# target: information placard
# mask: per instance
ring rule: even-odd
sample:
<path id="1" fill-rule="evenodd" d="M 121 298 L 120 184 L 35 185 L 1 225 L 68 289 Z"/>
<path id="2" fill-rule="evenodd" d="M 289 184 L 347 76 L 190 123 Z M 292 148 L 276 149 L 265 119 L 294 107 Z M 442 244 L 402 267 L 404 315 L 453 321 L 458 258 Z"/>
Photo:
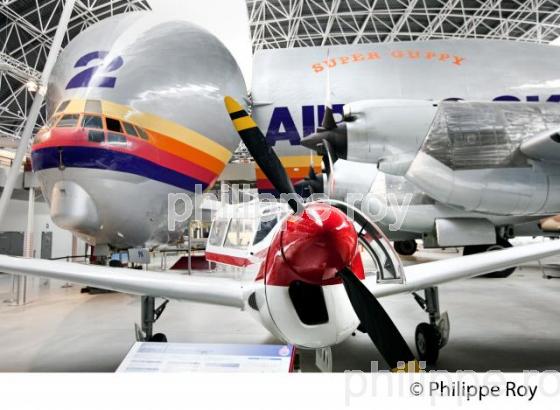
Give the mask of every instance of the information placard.
<path id="1" fill-rule="evenodd" d="M 270 373 L 279 372 L 289 372 L 293 370 L 293 363 L 295 348 L 290 345 L 257 345 L 235 344 L 203 344 L 136 342 L 133 346 L 117 370 L 117 372 L 266 372 Z"/>

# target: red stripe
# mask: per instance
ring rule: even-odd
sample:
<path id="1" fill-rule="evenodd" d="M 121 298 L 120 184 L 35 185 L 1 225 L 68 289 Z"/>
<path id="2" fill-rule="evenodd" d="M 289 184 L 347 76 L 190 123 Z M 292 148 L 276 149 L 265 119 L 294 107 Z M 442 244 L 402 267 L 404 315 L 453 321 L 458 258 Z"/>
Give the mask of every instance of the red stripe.
<path id="1" fill-rule="evenodd" d="M 237 257 L 229 255 L 220 254 L 208 252 L 206 252 L 206 259 L 209 261 L 221 263 L 241 267 L 245 267 L 251 265 L 251 261 L 249 259 L 241 257 Z"/>

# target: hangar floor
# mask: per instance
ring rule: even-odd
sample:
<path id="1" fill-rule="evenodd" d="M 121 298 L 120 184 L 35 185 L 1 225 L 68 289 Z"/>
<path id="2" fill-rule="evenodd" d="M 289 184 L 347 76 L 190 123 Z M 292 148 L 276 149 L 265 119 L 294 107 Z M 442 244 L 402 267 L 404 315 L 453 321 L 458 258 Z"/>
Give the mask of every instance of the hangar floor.
<path id="1" fill-rule="evenodd" d="M 560 327 L 558 321 L 560 314 L 560 279 L 545 280 L 537 264 L 523 266 L 507 279 L 473 279 L 446 285 L 440 288 L 441 308 L 449 312 L 451 323 L 451 335 L 449 343 L 441 352 L 437 368 L 451 370 L 492 370 L 518 371 L 526 369 L 560 369 Z M 32 372 L 111 372 L 116 369 L 133 343 L 133 324 L 139 315 L 139 301 L 137 297 L 120 294 L 89 295 L 80 293 L 80 286 L 69 288 L 54 287 L 42 290 L 39 301 L 17 308 L 0 303 L 0 371 Z M 157 331 L 166 333 L 170 341 L 222 343 L 273 343 L 277 341 L 247 314 L 233 309 L 182 302 L 171 302 L 156 326 Z M 368 371 L 372 360 L 382 360 L 366 335 L 359 334 L 333 349 L 335 371 L 351 369 Z M 428 318 L 409 294 L 381 300 L 412 348 L 415 326 Z M 7 299 L 11 281 L 9 276 L 0 274 L 0 300 Z M 315 371 L 313 352 L 302 352 L 303 371 Z M 408 263 L 424 261 L 437 257 L 433 252 L 420 252 L 417 257 L 409 259 Z"/>

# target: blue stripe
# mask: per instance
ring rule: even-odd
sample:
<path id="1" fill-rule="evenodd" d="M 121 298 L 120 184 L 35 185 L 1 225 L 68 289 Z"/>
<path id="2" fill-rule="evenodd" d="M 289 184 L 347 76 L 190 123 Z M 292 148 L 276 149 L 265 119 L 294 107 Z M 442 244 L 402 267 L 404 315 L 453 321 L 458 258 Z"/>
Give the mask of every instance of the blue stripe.
<path id="1" fill-rule="evenodd" d="M 72 146 L 70 147 L 61 147 L 62 151 L 62 161 L 65 167 L 95 169 L 116 171 L 133 174 L 141 176 L 193 192 L 195 191 L 195 185 L 200 184 L 203 190 L 207 188 L 208 184 L 186 175 L 180 173 L 139 157 L 129 154 L 101 148 L 83 147 Z M 59 167 L 59 147 L 49 147 L 32 152 L 32 162 L 34 171 L 39 171 Z"/>

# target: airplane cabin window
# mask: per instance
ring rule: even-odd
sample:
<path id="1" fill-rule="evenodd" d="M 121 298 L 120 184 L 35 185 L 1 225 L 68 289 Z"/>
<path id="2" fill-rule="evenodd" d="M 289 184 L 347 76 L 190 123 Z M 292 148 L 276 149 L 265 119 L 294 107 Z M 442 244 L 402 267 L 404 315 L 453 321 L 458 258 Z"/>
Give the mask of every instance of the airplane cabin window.
<path id="1" fill-rule="evenodd" d="M 265 216 L 260 222 L 256 235 L 255 234 L 254 244 L 256 244 L 262 241 L 270 232 L 273 229 L 277 222 L 277 216 L 270 220 L 271 216 Z"/>
<path id="2" fill-rule="evenodd" d="M 105 135 L 103 131 L 89 130 L 88 135 L 88 141 L 96 143 L 103 143 L 105 140 Z"/>
<path id="3" fill-rule="evenodd" d="M 133 136 L 138 137 L 138 134 L 135 127 L 131 124 L 129 123 L 123 122 L 124 127 L 127 134 Z"/>
<path id="4" fill-rule="evenodd" d="M 68 106 L 70 102 L 71 101 L 67 100 L 60 103 L 56 110 L 56 113 L 59 113 L 65 111 L 65 110 Z"/>
<path id="5" fill-rule="evenodd" d="M 254 230 L 254 220 L 250 219 L 232 219 L 225 239 L 224 246 L 227 247 L 242 249 L 246 249 L 250 245 L 253 238 Z"/>
<path id="6" fill-rule="evenodd" d="M 108 143 L 113 144 L 126 144 L 127 142 L 126 138 L 125 136 L 121 134 L 117 134 L 112 132 L 108 132 L 107 137 L 107 139 Z"/>
<path id="7" fill-rule="evenodd" d="M 213 224 L 209 238 L 208 243 L 213 246 L 221 246 L 223 242 L 225 233 L 228 227 L 229 219 L 216 219 Z"/>
<path id="8" fill-rule="evenodd" d="M 108 131 L 111 131 L 119 133 L 123 133 L 123 129 L 122 128 L 121 123 L 119 120 L 107 117 L 106 118 L 106 123 Z"/>
<path id="9" fill-rule="evenodd" d="M 149 137 L 146 131 L 142 128 L 137 126 L 136 129 L 140 138 L 141 138 L 145 140 L 149 140 Z"/>
<path id="10" fill-rule="evenodd" d="M 86 128 L 99 129 L 103 129 L 103 125 L 101 116 L 88 115 L 84 115 L 83 119 L 82 120 L 82 127 Z"/>
<path id="11" fill-rule="evenodd" d="M 89 113 L 102 114 L 102 110 L 101 103 L 99 100 L 87 100 L 85 106 L 85 112 Z"/>
<path id="12" fill-rule="evenodd" d="M 79 114 L 65 114 L 60 120 L 57 124 L 57 127 L 62 128 L 70 128 L 77 127 L 79 118 Z"/>

